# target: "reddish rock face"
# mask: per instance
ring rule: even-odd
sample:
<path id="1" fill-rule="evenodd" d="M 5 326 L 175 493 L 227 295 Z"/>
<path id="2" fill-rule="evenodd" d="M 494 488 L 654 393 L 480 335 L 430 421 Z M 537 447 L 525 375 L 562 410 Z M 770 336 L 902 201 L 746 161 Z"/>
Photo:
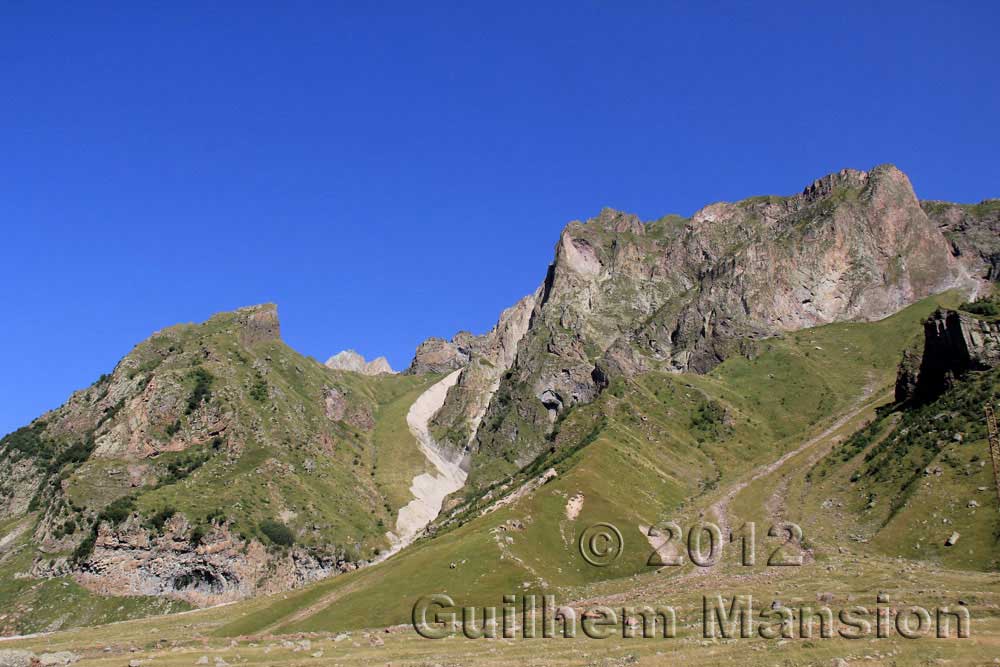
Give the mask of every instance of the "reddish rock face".
<path id="1" fill-rule="evenodd" d="M 328 388 L 325 397 L 325 408 L 328 419 L 335 421 L 342 421 L 364 431 L 371 430 L 374 426 L 374 420 L 370 411 L 366 406 L 353 403 L 349 400 L 345 393 L 335 388 Z"/>

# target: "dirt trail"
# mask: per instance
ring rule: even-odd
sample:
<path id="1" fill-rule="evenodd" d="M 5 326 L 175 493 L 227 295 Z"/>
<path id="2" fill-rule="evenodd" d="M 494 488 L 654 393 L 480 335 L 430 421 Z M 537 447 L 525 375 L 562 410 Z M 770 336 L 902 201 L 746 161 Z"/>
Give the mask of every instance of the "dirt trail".
<path id="1" fill-rule="evenodd" d="M 748 477 L 733 485 L 724 496 L 711 505 L 706 512 L 707 515 L 713 515 L 725 542 L 730 532 L 728 517 L 728 507 L 738 494 L 750 484 L 777 471 L 794 457 L 824 441 L 867 408 L 876 388 L 875 381 L 870 379 L 862 394 L 847 412 L 843 414 L 829 426 L 819 433 L 808 439 L 795 449 L 786 453 L 771 463 L 758 468 Z M 768 504 L 775 508 L 781 501 L 772 497 Z M 781 494 L 780 486 L 776 493 Z M 712 568 L 700 568 L 704 571 Z"/>
<path id="2" fill-rule="evenodd" d="M 788 491 L 791 478 L 785 473 L 777 484 L 774 491 L 765 503 L 765 509 L 768 517 L 774 522 L 780 521 L 785 510 Z M 820 460 L 823 456 L 827 455 L 835 443 L 832 439 L 827 439 L 825 447 L 814 448 L 809 454 L 808 458 L 803 462 L 803 467 L 810 467 Z M 850 417 L 854 417 L 871 404 L 871 399 L 864 402 L 860 409 L 854 411 Z M 891 400 L 892 396 L 891 392 L 887 392 L 878 396 L 879 399 Z"/>

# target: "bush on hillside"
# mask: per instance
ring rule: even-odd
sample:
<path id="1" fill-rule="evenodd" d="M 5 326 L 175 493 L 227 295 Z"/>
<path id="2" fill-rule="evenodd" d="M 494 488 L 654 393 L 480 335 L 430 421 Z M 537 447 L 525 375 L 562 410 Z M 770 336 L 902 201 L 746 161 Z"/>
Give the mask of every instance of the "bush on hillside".
<path id="1" fill-rule="evenodd" d="M 211 386 L 214 379 L 210 373 L 203 368 L 197 367 L 189 374 L 189 378 L 194 379 L 194 386 L 188 400 L 186 412 L 188 414 L 192 413 L 200 404 L 211 396 Z"/>
<path id="2" fill-rule="evenodd" d="M 295 541 L 294 536 L 289 528 L 285 524 L 272 520 L 263 520 L 259 526 L 260 530 L 273 544 L 283 546 L 289 546 L 293 545 Z"/>
<path id="3" fill-rule="evenodd" d="M 991 317 L 1000 315 L 1000 305 L 995 301 L 990 298 L 983 297 L 973 302 L 967 302 L 962 304 L 959 309 L 966 312 L 977 315 Z"/>

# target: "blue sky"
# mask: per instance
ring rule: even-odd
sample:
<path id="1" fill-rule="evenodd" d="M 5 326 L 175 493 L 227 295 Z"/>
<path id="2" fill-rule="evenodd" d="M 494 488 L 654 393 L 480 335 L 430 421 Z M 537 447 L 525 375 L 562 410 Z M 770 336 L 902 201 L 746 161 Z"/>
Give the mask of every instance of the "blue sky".
<path id="1" fill-rule="evenodd" d="M 910 175 L 921 197 L 968 201 L 1000 196 L 998 3 L 578 3 L 233 3 L 168 3 L 155 10 L 135 4 L 10 2 L 0 4 L 0 270 L 4 315 L 0 333 L 0 433 L 17 428 L 93 381 L 153 330 L 252 303 L 277 301 L 286 342 L 320 360 L 347 346 L 403 367 L 423 337 L 489 329 L 500 311 L 540 283 L 562 225 L 610 206 L 651 218 L 672 212 L 689 214 L 707 203 L 759 194 L 791 194 L 830 170 L 894 162 Z"/>

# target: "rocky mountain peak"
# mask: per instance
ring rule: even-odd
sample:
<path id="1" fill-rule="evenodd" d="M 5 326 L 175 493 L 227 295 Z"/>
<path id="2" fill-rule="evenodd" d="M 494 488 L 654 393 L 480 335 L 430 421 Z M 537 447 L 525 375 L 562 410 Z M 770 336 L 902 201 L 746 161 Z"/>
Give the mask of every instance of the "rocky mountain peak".
<path id="1" fill-rule="evenodd" d="M 262 342 L 281 340 L 280 325 L 276 304 L 271 303 L 244 307 L 228 313 L 222 313 L 213 317 L 212 320 L 232 319 L 239 331 L 240 342 L 244 345 L 251 345 Z"/>
<path id="2" fill-rule="evenodd" d="M 380 356 L 369 362 L 366 366 L 368 373 L 373 375 L 384 374 L 394 374 L 395 372 L 392 368 L 386 357 Z"/>
<path id="3" fill-rule="evenodd" d="M 392 374 L 394 372 L 385 356 L 381 356 L 369 362 L 363 356 L 352 349 L 339 352 L 328 359 L 325 364 L 328 368 L 339 370 L 355 372 L 366 375 Z"/>
<path id="4" fill-rule="evenodd" d="M 846 168 L 837 172 L 829 174 L 817 179 L 803 190 L 801 196 L 809 202 L 828 197 L 834 193 L 838 188 L 849 187 L 861 188 L 868 184 L 869 172 Z"/>
<path id="5" fill-rule="evenodd" d="M 606 207 L 601 210 L 596 218 L 589 220 L 587 224 L 597 225 L 609 231 L 617 233 L 624 233 L 643 234 L 645 231 L 645 227 L 639 217 L 632 214 Z"/>
<path id="6" fill-rule="evenodd" d="M 450 341 L 439 337 L 431 337 L 422 342 L 415 352 L 414 357 L 406 372 L 410 374 L 447 373 L 463 367 L 469 363 L 471 356 L 471 346 L 475 344 L 476 338 L 467 332 L 459 332 Z"/>

